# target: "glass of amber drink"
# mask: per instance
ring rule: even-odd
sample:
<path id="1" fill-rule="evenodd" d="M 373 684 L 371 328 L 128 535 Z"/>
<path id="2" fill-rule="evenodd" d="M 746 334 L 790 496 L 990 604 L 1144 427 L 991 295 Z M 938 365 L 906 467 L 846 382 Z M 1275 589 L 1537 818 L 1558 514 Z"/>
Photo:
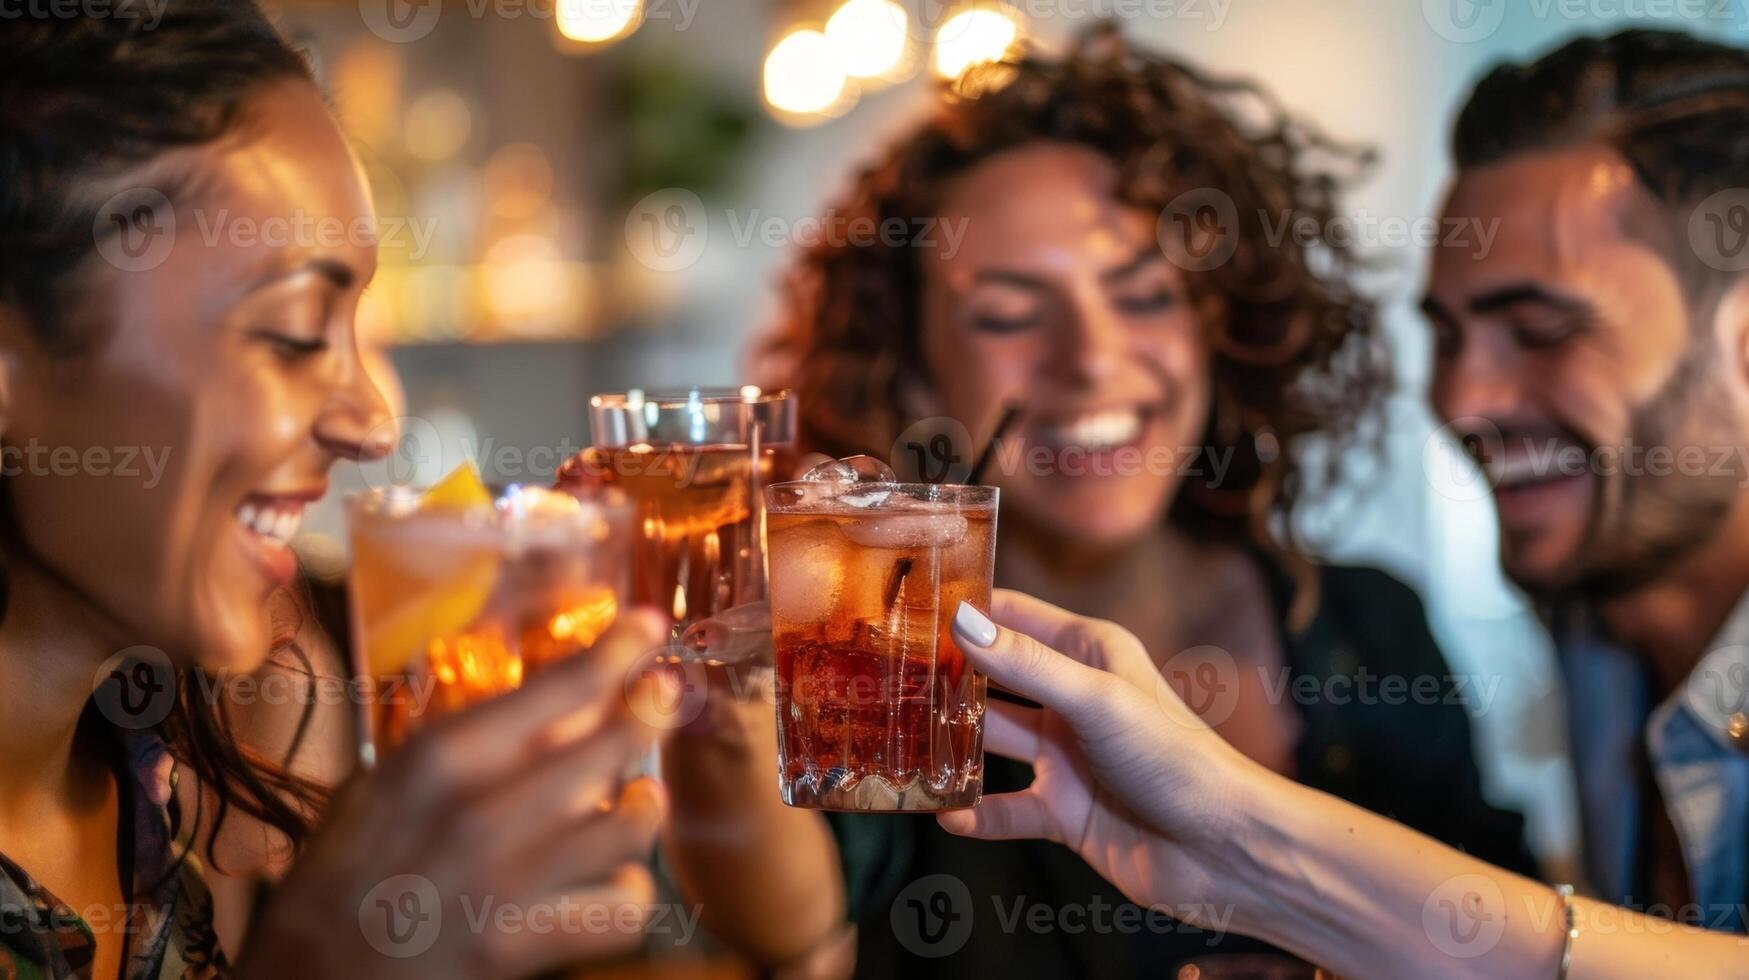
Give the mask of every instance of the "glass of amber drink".
<path id="1" fill-rule="evenodd" d="M 795 426 L 794 400 L 787 391 L 766 392 L 750 386 L 737 389 L 695 389 L 667 396 L 639 392 L 595 396 L 591 402 L 591 447 L 567 462 L 558 473 L 558 486 L 579 491 L 602 486 L 620 488 L 632 501 L 635 544 L 630 600 L 673 613 L 677 636 L 688 627 L 765 596 L 765 558 L 760 490 L 790 465 Z"/>
<path id="2" fill-rule="evenodd" d="M 352 562 L 350 588 L 356 672 L 371 691 L 362 718 L 362 759 L 369 766 L 425 723 L 515 688 L 546 665 L 589 648 L 612 624 L 625 600 L 631 538 L 629 507 L 612 494 L 589 499 L 531 486 L 488 491 L 471 466 L 463 466 L 423 495 L 397 488 L 367 491 L 348 500 L 348 524 Z"/>
<path id="3" fill-rule="evenodd" d="M 949 634 L 953 614 L 962 600 L 987 613 L 990 607 L 998 493 L 991 487 L 829 480 L 778 483 L 766 491 L 770 570 L 770 606 L 775 650 L 781 793 L 791 806 L 854 811 L 938 810 L 974 806 L 981 797 L 983 767 L 982 734 L 986 680 L 970 668 Z"/>

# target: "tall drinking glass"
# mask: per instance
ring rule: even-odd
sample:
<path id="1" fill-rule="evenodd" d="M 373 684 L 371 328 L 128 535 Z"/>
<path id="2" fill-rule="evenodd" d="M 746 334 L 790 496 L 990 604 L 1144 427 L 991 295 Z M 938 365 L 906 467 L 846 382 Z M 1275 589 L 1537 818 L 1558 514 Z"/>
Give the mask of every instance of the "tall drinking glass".
<path id="1" fill-rule="evenodd" d="M 937 810 L 973 806 L 980 800 L 983 768 L 982 735 L 986 679 L 969 667 L 949 633 L 953 614 L 962 600 L 987 613 L 990 607 L 998 493 L 991 487 L 807 480 L 774 485 L 766 491 L 782 796 L 790 806 L 857 811 Z"/>
<path id="2" fill-rule="evenodd" d="M 695 389 L 673 394 L 647 394 L 639 390 L 593 397 L 591 404 L 591 447 L 564 464 L 557 477 L 561 488 L 617 487 L 632 500 L 635 538 L 631 601 L 672 612 L 678 631 L 765 597 L 765 563 L 762 488 L 791 465 L 795 428 L 794 400 L 787 391 L 766 392 L 750 386 L 737 389 Z"/>
<path id="3" fill-rule="evenodd" d="M 626 599 L 631 536 L 629 506 L 608 496 L 585 500 L 547 489 L 520 486 L 489 494 L 470 469 L 422 496 L 399 489 L 366 491 L 347 502 L 352 562 L 350 588 L 357 674 L 371 687 L 362 720 L 364 764 L 393 749 L 423 724 L 514 688 L 544 666 L 590 647 L 612 624 Z"/>

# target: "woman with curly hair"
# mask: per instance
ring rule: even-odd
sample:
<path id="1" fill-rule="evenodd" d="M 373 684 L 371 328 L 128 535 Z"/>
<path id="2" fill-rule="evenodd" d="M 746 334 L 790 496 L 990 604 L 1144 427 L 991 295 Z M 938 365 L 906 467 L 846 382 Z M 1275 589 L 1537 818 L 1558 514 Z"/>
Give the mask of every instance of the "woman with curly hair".
<path id="1" fill-rule="evenodd" d="M 806 448 L 832 455 L 873 454 L 904 470 L 944 461 L 933 433 L 957 431 L 962 462 L 1013 406 L 1020 412 L 987 479 L 1003 489 L 997 583 L 1129 628 L 1156 654 L 1156 665 L 1228 742 L 1265 766 L 1512 866 L 1526 866 L 1519 818 L 1489 808 L 1480 792 L 1468 721 L 1414 593 L 1379 571 L 1316 565 L 1294 541 L 1293 508 L 1331 479 L 1387 389 L 1375 308 L 1348 283 L 1358 259 L 1344 242 L 1298 232 L 1332 227 L 1339 191 L 1368 161 L 1368 155 L 1333 143 L 1284 113 L 1265 92 L 1125 45 L 1111 29 L 1098 29 L 1059 59 L 1031 56 L 988 68 L 945 94 L 936 112 L 860 173 L 788 283 L 788 317 L 763 353 L 773 381 L 796 387 Z M 1121 976 L 1151 974 L 1211 947 L 1240 948 L 1249 940 L 1199 932 L 1135 908 L 1069 851 L 1046 844 L 957 840 L 929 821 L 833 814 L 862 974 Z M 958 878 L 972 897 L 969 929 L 936 943 L 904 904 L 930 875 Z M 1355 694 L 1368 676 L 1440 690 L 1419 704 Z M 986 792 L 999 794 L 1033 782 L 1030 766 L 987 756 Z M 1085 911 L 1085 928 L 1033 928 L 1030 905 Z M 927 229 L 915 242 L 855 229 Z"/>

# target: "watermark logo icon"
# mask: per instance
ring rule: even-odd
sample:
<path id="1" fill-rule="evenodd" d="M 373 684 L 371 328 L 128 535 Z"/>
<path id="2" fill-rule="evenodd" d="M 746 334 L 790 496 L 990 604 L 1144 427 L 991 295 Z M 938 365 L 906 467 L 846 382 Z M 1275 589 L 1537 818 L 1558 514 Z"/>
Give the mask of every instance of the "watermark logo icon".
<path id="1" fill-rule="evenodd" d="M 966 427 L 956 419 L 944 415 L 919 420 L 907 427 L 894 443 L 889 459 L 893 468 L 921 482 L 954 484 L 965 483 L 974 461 L 972 437 Z"/>
<path id="2" fill-rule="evenodd" d="M 448 471 L 441 433 L 430 420 L 417 416 L 399 416 L 380 423 L 367 434 L 367 444 L 388 446 L 391 450 L 382 457 L 360 465 L 359 469 L 367 488 L 379 491 L 414 488 L 433 482 Z"/>
<path id="3" fill-rule="evenodd" d="M 1453 420 L 1433 432 L 1424 443 L 1422 460 L 1424 473 L 1432 489 L 1446 499 L 1459 502 L 1470 502 L 1488 499 L 1492 494 L 1492 485 L 1482 468 L 1484 460 L 1499 459 L 1504 453 L 1504 438 L 1499 428 L 1490 421 L 1479 417 L 1468 417 Z"/>
<path id="4" fill-rule="evenodd" d="M 1179 194 L 1162 211 L 1157 221 L 1156 233 L 1160 246 L 1169 260 L 1185 271 L 1206 272 L 1224 265 L 1236 252 L 1239 240 L 1239 218 L 1236 205 L 1230 196 L 1216 188 L 1196 188 Z"/>
<path id="5" fill-rule="evenodd" d="M 150 728 L 164 721 L 177 701 L 176 676 L 173 664 L 165 652 L 153 646 L 137 645 L 118 651 L 101 664 L 93 678 L 93 699 L 103 717 L 118 728 L 137 730 Z"/>
<path id="6" fill-rule="evenodd" d="M 1422 917 L 1424 931 L 1430 941 L 1441 953 L 1454 958 L 1467 959 L 1487 954 L 1497 946 L 1505 931 L 1504 896 L 1496 882 L 1484 875 L 1466 874 L 1448 879 L 1430 893 L 1423 906 Z"/>
<path id="7" fill-rule="evenodd" d="M 937 958 L 951 955 L 963 949 L 970 937 L 974 919 L 971 895 L 964 881 L 950 874 L 933 874 L 918 879 L 897 893 L 890 912 L 890 920 L 896 938 L 907 951 L 920 957 Z"/>
<path id="8" fill-rule="evenodd" d="M 1502 25 L 1505 15 L 1505 0 L 1422 0 L 1422 10 L 1425 21 L 1439 37 L 1455 43 L 1473 43 L 1491 37 Z"/>
<path id="9" fill-rule="evenodd" d="M 93 220 L 93 236 L 99 254 L 115 268 L 128 272 L 150 271 L 163 264 L 171 254 L 176 237 L 176 214 L 169 199 L 154 187 L 136 187 L 117 192 L 100 206 Z"/>
<path id="10" fill-rule="evenodd" d="M 684 728 L 698 720 L 705 713 L 711 693 L 708 665 L 687 657 L 677 645 L 660 652 L 658 662 L 641 664 L 628 672 L 623 681 L 625 700 L 633 714 L 645 724 L 659 731 L 670 731 Z"/>
<path id="11" fill-rule="evenodd" d="M 702 258 L 709 239 L 708 216 L 702 201 L 696 193 L 683 188 L 668 188 L 645 196 L 630 209 L 624 222 L 624 234 L 628 248 L 636 260 L 651 270 L 659 272 L 677 272 L 690 268 Z"/>
<path id="12" fill-rule="evenodd" d="M 395 958 L 408 958 L 422 954 L 434 946 L 442 927 L 442 910 L 440 896 L 434 883 L 420 874 L 402 874 L 385 879 L 367 892 L 361 902 L 358 913 L 362 934 L 371 947 L 384 955 Z"/>
<path id="13" fill-rule="evenodd" d="M 1749 714 L 1749 648 L 1735 646 L 1720 648 L 1709 653 L 1698 668 L 1693 679 L 1684 687 L 1691 709 L 1702 718 L 1715 715 L 1727 717 Z"/>
<path id="14" fill-rule="evenodd" d="M 359 0 L 360 14 L 366 26 L 373 34 L 391 43 L 409 43 L 418 41 L 432 34 L 441 16 L 443 0 Z"/>
<path id="15" fill-rule="evenodd" d="M 1206 645 L 1188 648 L 1177 653 L 1161 666 L 1161 675 L 1167 684 L 1159 689 L 1159 697 L 1166 698 L 1168 690 L 1172 692 L 1205 724 L 1215 727 L 1230 719 L 1237 707 L 1240 689 L 1238 664 L 1232 654 L 1219 646 Z"/>
<path id="16" fill-rule="evenodd" d="M 1715 193 L 1704 200 L 1691 212 L 1688 227 L 1689 244 L 1699 259 L 1711 268 L 1724 272 L 1740 272 L 1749 269 L 1749 188 L 1730 188 Z"/>

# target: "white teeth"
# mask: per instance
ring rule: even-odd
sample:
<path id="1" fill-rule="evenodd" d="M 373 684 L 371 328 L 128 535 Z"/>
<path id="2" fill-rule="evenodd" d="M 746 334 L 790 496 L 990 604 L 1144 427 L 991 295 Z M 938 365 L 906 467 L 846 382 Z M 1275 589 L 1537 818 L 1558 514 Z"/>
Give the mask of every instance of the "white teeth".
<path id="1" fill-rule="evenodd" d="M 1492 462 L 1488 467 L 1497 487 L 1508 488 L 1522 484 L 1535 482 L 1544 475 L 1538 461 L 1527 455 L 1517 455 Z"/>
<path id="2" fill-rule="evenodd" d="M 1553 452 L 1535 452 L 1517 453 L 1489 461 L 1485 469 L 1498 489 L 1510 489 L 1552 481 L 1582 474 L 1586 459 L 1584 450 L 1576 446 L 1565 446 Z"/>
<path id="3" fill-rule="evenodd" d="M 240 523 L 258 535 L 282 543 L 288 543 L 295 537 L 301 523 L 303 508 L 301 504 L 290 504 L 276 507 L 271 505 L 259 507 L 249 502 L 239 506 L 235 514 Z"/>
<path id="4" fill-rule="evenodd" d="M 1058 425 L 1045 428 L 1044 435 L 1051 441 L 1061 445 L 1071 445 L 1094 449 L 1126 445 L 1138 438 L 1142 427 L 1141 413 L 1135 409 L 1101 411 L 1079 416 Z"/>

